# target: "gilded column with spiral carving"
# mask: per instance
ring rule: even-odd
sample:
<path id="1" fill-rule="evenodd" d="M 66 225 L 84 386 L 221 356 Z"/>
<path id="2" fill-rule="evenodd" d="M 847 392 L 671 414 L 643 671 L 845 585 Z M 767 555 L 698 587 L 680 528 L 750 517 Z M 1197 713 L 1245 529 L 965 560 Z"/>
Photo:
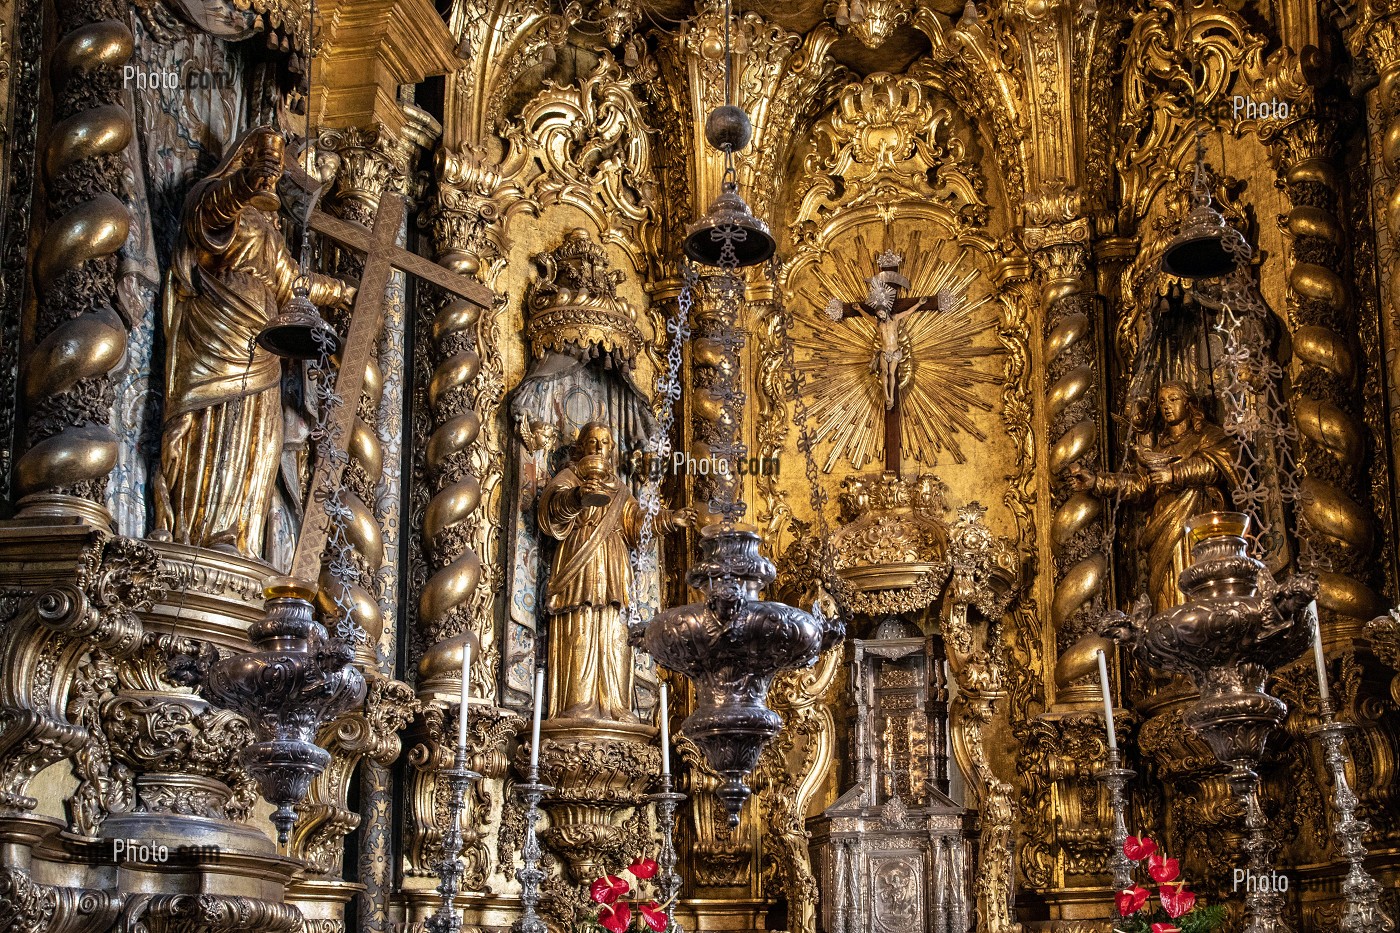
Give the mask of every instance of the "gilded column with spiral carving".
<path id="1" fill-rule="evenodd" d="M 1050 191 L 1027 203 L 1027 224 L 1022 233 L 1022 242 L 1034 261 L 1042 283 L 1043 359 L 1046 375 L 1045 411 L 1052 510 L 1050 541 L 1054 556 L 1052 615 L 1057 651 L 1063 651 L 1090 627 L 1096 609 L 1102 609 L 1109 568 L 1102 547 L 1102 506 L 1094 496 L 1071 490 L 1065 472 L 1076 463 L 1096 470 L 1103 453 L 1100 432 L 1102 385 L 1100 381 L 1096 295 L 1088 267 L 1090 224 L 1080 213 L 1079 199 L 1068 189 Z"/>
<path id="2" fill-rule="evenodd" d="M 118 196 L 125 167 L 122 153 L 133 137 L 132 119 L 122 104 L 121 68 L 133 54 L 133 35 L 125 23 L 129 10 L 112 0 L 91 3 L 64 2 L 58 5 L 60 37 L 50 56 L 48 70 L 54 104 L 54 122 L 43 154 L 50 221 L 34 258 L 33 279 L 39 293 L 39 305 L 22 381 L 28 416 L 27 449 L 16 465 L 16 493 L 29 508 L 81 516 L 100 525 L 109 522 L 103 504 L 107 476 L 117 461 L 118 441 L 108 425 L 115 399 L 110 374 L 125 356 L 128 328 L 114 309 L 118 252 L 127 238 L 132 216 Z"/>
<path id="3" fill-rule="evenodd" d="M 349 457 L 343 480 L 350 494 L 344 498 L 351 515 L 346 532 L 352 546 L 359 579 L 349 584 L 349 602 L 356 621 L 369 635 L 368 643 L 359 650 L 358 663 L 371 667 L 377 665 L 374 649 L 383 630 L 383 617 L 375 595 L 374 576 L 385 563 L 384 531 L 375 513 L 376 487 L 384 474 L 384 449 L 377 430 L 378 413 L 384 390 L 384 378 L 377 345 L 366 361 L 363 389 L 349 437 L 345 439 Z M 388 190 L 402 193 L 407 175 L 408 146 L 379 125 L 370 129 L 337 130 L 323 134 L 318 144 L 323 151 L 335 153 L 339 164 L 330 211 L 371 228 L 382 196 Z M 334 610 L 337 584 L 323 568 L 319 596 L 323 611 Z M 340 273 L 357 274 L 362 263 L 358 256 L 344 255 Z"/>
<path id="4" fill-rule="evenodd" d="M 451 300 L 436 306 L 419 341 L 419 365 L 426 356 L 427 382 L 416 390 L 426 409 L 426 439 L 415 424 L 415 443 L 422 444 L 419 467 L 431 496 L 422 512 L 422 549 L 428 572 L 417 601 L 417 638 L 425 648 L 418 664 L 417 688 L 423 711 L 414 730 L 420 741 L 412 753 L 406 835 L 407 874 L 414 878 L 430 878 L 440 854 L 441 814 L 445 812 L 446 784 L 439 785 L 435 772 L 450 763 L 451 749 L 441 738 L 452 728 L 444 723 L 459 691 L 462 651 L 473 634 L 473 611 L 482 574 L 482 562 L 474 545 L 482 522 L 481 452 L 478 447 L 483 422 L 475 406 L 482 360 L 476 349 L 481 310 L 465 301 Z M 434 158 L 439 196 L 430 213 L 438 262 L 454 271 L 484 279 L 503 254 L 502 211 L 492 196 L 502 179 L 477 153 L 460 153 L 444 148 Z M 491 869 L 477 835 L 490 807 L 472 807 L 474 824 L 464 830 L 468 871 L 463 884 L 467 893 L 480 888 Z M 487 630 L 476 630 L 472 672 L 475 696 L 493 696 L 496 651 L 487 619 Z M 485 776 L 472 790 L 479 804 L 505 774 L 504 760 L 485 767 L 478 761 L 472 766 Z M 424 917 L 437 905 L 435 894 L 415 886 L 410 896 L 422 896 Z"/>
<path id="5" fill-rule="evenodd" d="M 1111 826 L 1106 797 L 1093 775 L 1107 750 L 1100 716 L 1087 710 L 1098 699 L 1098 686 L 1088 684 L 1077 644 L 1108 605 L 1109 558 L 1104 548 L 1104 518 L 1101 500 L 1071 488 L 1066 479 L 1071 465 L 1100 470 L 1105 449 L 1101 421 L 1105 407 L 1096 289 L 1090 268 L 1091 224 L 1073 190 L 1054 184 L 1027 205 L 1027 224 L 1021 238 L 1037 269 L 1043 327 L 1044 405 L 1052 514 L 1050 522 L 1052 633 L 1046 633 L 1044 650 L 1058 657 L 1052 707 L 1020 729 L 1025 837 L 1020 868 L 1029 885 L 1044 892 L 1052 917 L 1068 922 L 1103 916 L 1103 855 Z"/>
<path id="6" fill-rule="evenodd" d="M 1288 321 L 1292 335 L 1295 372 L 1290 387 L 1303 469 L 1300 533 L 1306 564 L 1309 549 L 1318 559 L 1319 605 L 1327 620 L 1370 620 L 1384 607 L 1368 582 L 1376 528 L 1372 510 L 1364 501 L 1367 430 L 1358 409 L 1358 374 L 1354 311 L 1345 275 L 1345 238 L 1339 212 L 1344 177 L 1339 167 L 1336 117 L 1318 109 L 1283 128 L 1276 152 L 1281 156 L 1283 187 L 1291 205 L 1284 221 L 1291 240 L 1288 271 Z"/>

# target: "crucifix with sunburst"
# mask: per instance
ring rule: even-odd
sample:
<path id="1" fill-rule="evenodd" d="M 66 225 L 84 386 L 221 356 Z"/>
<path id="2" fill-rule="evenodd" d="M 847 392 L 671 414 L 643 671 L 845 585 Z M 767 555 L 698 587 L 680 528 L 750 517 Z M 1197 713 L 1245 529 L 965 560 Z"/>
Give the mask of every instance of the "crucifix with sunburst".
<path id="1" fill-rule="evenodd" d="M 883 460 L 885 471 L 900 475 L 905 457 L 932 466 L 939 451 L 948 451 L 958 463 L 966 461 L 957 435 L 987 439 L 972 418 L 973 409 L 992 410 L 979 396 L 978 386 L 997 382 L 997 377 L 978 368 L 978 359 L 998 353 L 996 346 L 979 345 L 979 337 L 995 323 L 972 314 L 991 297 L 970 298 L 978 273 L 961 262 L 928 262 L 915 271 L 915 284 L 903 272 L 904 259 L 887 239 L 886 247 L 875 257 L 876 273 L 862 281 L 863 298 L 844 301 L 853 290 L 843 279 L 860 280 L 859 273 L 839 277 L 829 265 L 817 277 L 835 293 L 822 307 L 828 322 L 811 338 L 797 337 L 797 345 L 807 351 L 801 364 L 817 422 L 816 438 L 833 444 L 824 467 L 829 471 L 838 459 L 847 458 L 858 468 L 871 460 Z M 904 245 L 917 249 L 919 236 L 915 232 Z M 843 332 L 831 332 L 833 323 Z"/>

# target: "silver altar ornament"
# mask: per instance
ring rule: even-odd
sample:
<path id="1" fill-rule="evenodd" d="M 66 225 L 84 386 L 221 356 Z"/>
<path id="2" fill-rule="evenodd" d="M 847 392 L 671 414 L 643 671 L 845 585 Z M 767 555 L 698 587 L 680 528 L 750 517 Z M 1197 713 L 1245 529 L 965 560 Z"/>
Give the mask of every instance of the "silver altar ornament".
<path id="1" fill-rule="evenodd" d="M 309 283 L 303 275 L 296 282 L 292 297 L 278 315 L 259 331 L 256 340 L 259 346 L 279 357 L 296 360 L 311 359 L 336 353 L 340 347 L 340 337 L 323 317 L 309 297 Z"/>
<path id="2" fill-rule="evenodd" d="M 328 638 L 326 629 L 314 617 L 312 587 L 284 578 L 271 581 L 265 591 L 265 616 L 249 628 L 252 652 L 228 656 L 213 663 L 201 677 L 177 677 L 185 683 L 200 681 L 204 696 L 217 706 L 237 712 L 249 720 L 260 741 L 239 751 L 240 762 L 258 784 L 263 797 L 276 808 L 270 818 L 277 830 L 279 843 L 285 844 L 297 817 L 294 807 L 304 799 L 312 782 L 328 765 L 331 755 L 315 743 L 321 726 L 363 703 L 367 691 L 364 677 L 352 663 L 353 647 L 345 642 Z"/>
<path id="3" fill-rule="evenodd" d="M 1106 633 L 1129 646 L 1142 661 L 1155 668 L 1191 676 L 1201 696 L 1183 713 L 1183 719 L 1231 770 L 1228 779 L 1245 812 L 1247 866 L 1254 877 L 1269 877 L 1274 846 L 1259 799 L 1258 767 L 1268 736 L 1285 719 L 1286 705 L 1263 689 L 1273 669 L 1299 658 L 1313 639 L 1311 605 L 1316 596 L 1317 578 L 1301 573 L 1276 584 L 1266 565 L 1248 554 L 1249 515 L 1214 510 L 1185 521 L 1183 533 L 1191 554 L 1191 564 L 1181 571 L 1178 581 L 1186 602 L 1153 615 L 1147 597 L 1140 599 L 1132 614 L 1111 613 Z M 1281 894 L 1262 885 L 1251 887 L 1246 896 L 1246 933 L 1289 933 Z"/>
<path id="4" fill-rule="evenodd" d="M 776 252 L 776 243 L 765 222 L 753 216 L 747 204 L 737 191 L 737 184 L 726 176 L 721 194 L 715 199 L 706 215 L 687 229 L 683 252 L 693 261 L 709 267 L 732 268 L 751 266 L 767 261 Z"/>
<path id="5" fill-rule="evenodd" d="M 633 643 L 650 653 L 661 665 L 686 675 L 696 686 L 696 708 L 680 727 L 725 781 L 717 793 L 732 825 L 737 825 L 743 805 L 751 792 L 744 779 L 754 768 L 765 745 L 781 730 L 782 719 L 765 704 L 772 680 L 779 671 L 812 666 L 821 653 L 844 638 L 844 624 L 782 603 L 760 599 L 759 591 L 776 578 L 776 566 L 759 552 L 761 539 L 754 530 L 724 522 L 702 529 L 699 558 L 687 573 L 688 584 L 703 593 L 706 601 L 664 610 L 642 629 L 633 629 Z"/>

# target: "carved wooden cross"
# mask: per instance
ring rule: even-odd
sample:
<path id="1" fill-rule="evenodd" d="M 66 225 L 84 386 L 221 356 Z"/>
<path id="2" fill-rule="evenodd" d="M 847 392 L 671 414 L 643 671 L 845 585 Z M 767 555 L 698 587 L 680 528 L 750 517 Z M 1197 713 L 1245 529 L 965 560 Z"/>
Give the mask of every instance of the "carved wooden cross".
<path id="1" fill-rule="evenodd" d="M 876 260 L 880 271 L 875 278 L 891 293 L 885 310 L 887 319 L 898 322 L 901 315 L 916 311 L 922 307 L 940 308 L 941 296 L 901 296 L 900 292 L 910 287 L 910 280 L 899 273 L 902 258 L 887 248 Z M 897 379 L 893 388 L 893 397 L 884 412 L 884 434 L 885 472 L 902 476 L 902 390 Z M 838 314 L 834 300 L 829 312 L 834 321 L 863 315 L 880 319 L 876 309 L 867 301 L 840 303 Z"/>
<path id="2" fill-rule="evenodd" d="M 349 439 L 362 394 L 365 369 L 384 322 L 386 289 L 394 269 L 429 282 L 484 309 L 490 308 L 494 295 L 484 285 L 396 245 L 406 209 L 402 196 L 387 192 L 381 199 L 372 231 L 355 222 L 336 218 L 316 208 L 310 215 L 310 228 L 349 249 L 365 254 L 365 262 L 355 299 L 335 381 L 335 392 L 342 401 L 327 428 L 331 437 Z M 322 553 L 326 545 L 329 521 L 324 498 L 317 498 L 316 491 L 340 487 L 345 463 L 341 458 L 318 458 L 291 569 L 291 577 L 313 584 L 319 577 Z"/>

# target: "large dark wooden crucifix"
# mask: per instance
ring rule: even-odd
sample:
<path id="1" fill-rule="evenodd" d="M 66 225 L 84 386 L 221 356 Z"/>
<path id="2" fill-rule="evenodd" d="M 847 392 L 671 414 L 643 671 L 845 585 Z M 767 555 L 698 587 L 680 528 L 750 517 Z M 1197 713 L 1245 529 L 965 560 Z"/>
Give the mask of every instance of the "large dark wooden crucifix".
<path id="1" fill-rule="evenodd" d="M 388 192 L 381 199 L 372 230 L 316 209 L 309 215 L 310 228 L 349 249 L 365 254 L 365 263 L 355 297 L 335 382 L 336 395 L 342 400 L 327 427 L 331 437 L 349 439 L 362 394 L 365 369 L 384 323 L 386 291 L 392 272 L 398 270 L 435 285 L 486 310 L 490 308 L 494 294 L 478 281 L 457 273 L 396 245 L 406 210 L 404 198 Z M 330 524 L 325 501 L 317 491 L 338 488 L 343 476 L 344 458 L 318 458 L 291 569 L 292 578 L 312 583 L 318 579 Z"/>
<path id="2" fill-rule="evenodd" d="M 876 355 L 872 360 L 871 371 L 879 381 L 884 397 L 884 432 L 885 472 L 902 476 L 902 390 L 898 371 L 905 358 L 901 343 L 901 333 L 905 319 L 919 310 L 945 310 L 949 300 L 944 293 L 923 297 L 902 295 L 910 286 L 910 280 L 899 272 L 903 258 L 887 248 L 876 260 L 879 271 L 869 281 L 869 293 L 865 301 L 841 303 L 834 299 L 827 309 L 828 316 L 835 321 L 861 316 L 875 317 L 880 340 Z"/>

